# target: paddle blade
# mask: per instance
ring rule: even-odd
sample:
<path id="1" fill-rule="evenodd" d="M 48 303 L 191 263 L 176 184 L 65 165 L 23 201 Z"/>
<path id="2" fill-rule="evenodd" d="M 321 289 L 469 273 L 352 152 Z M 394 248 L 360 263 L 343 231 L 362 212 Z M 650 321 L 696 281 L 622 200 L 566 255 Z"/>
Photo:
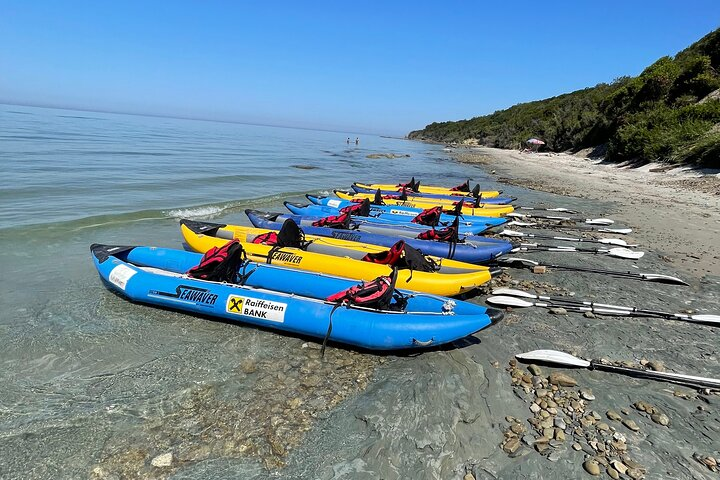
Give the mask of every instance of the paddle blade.
<path id="1" fill-rule="evenodd" d="M 647 273 L 640 273 L 638 274 L 642 279 L 642 280 L 655 282 L 662 283 L 682 285 L 689 286 L 688 283 L 676 277 L 666 275 Z"/>
<path id="2" fill-rule="evenodd" d="M 635 247 L 638 245 L 629 245 L 625 240 L 612 238 L 600 238 L 596 240 L 598 243 L 607 244 L 625 247 Z"/>
<path id="3" fill-rule="evenodd" d="M 630 234 L 632 231 L 632 229 L 628 228 L 615 229 L 605 228 L 600 228 L 602 229 L 597 229 L 598 232 L 607 233 L 626 234 Z"/>
<path id="4" fill-rule="evenodd" d="M 526 222 L 514 221 L 509 222 L 505 225 L 510 226 L 530 227 L 538 226 L 537 225 L 536 223 Z"/>
<path id="5" fill-rule="evenodd" d="M 585 223 L 591 225 L 610 225 L 614 224 L 614 221 L 610 219 L 603 218 L 599 218 L 597 219 L 587 219 L 586 218 Z"/>
<path id="6" fill-rule="evenodd" d="M 519 360 L 526 362 L 532 361 L 539 362 L 551 363 L 560 365 L 586 368 L 590 366 L 591 362 L 579 358 L 564 352 L 549 350 L 537 350 L 516 355 L 515 357 Z"/>
<path id="7" fill-rule="evenodd" d="M 580 212 L 565 208 L 561 207 L 557 207 L 559 208 L 549 208 L 544 210 L 550 211 L 561 212 L 565 213 L 576 214 L 580 213 Z"/>
<path id="8" fill-rule="evenodd" d="M 515 237 L 524 237 L 528 234 L 525 234 L 525 233 L 507 229 L 505 229 L 499 233 L 499 235 Z"/>
<path id="9" fill-rule="evenodd" d="M 534 207 L 522 206 L 518 206 L 520 207 L 516 207 L 516 209 L 528 210 L 543 211 L 549 211 L 576 214 L 580 212 L 561 207 L 552 208 Z"/>
<path id="10" fill-rule="evenodd" d="M 500 265 L 510 266 L 525 267 L 530 267 L 539 266 L 541 263 L 528 259 L 521 258 L 515 257 L 511 257 L 503 259 L 497 259 L 496 262 Z"/>
<path id="11" fill-rule="evenodd" d="M 499 287 L 501 288 L 496 288 L 491 291 L 495 295 L 508 295 L 517 297 L 530 298 L 535 299 L 539 297 L 534 294 L 520 290 L 503 287 Z"/>
<path id="12" fill-rule="evenodd" d="M 514 307 L 519 308 L 530 307 L 534 306 L 534 302 L 529 302 L 516 297 L 506 296 L 491 296 L 486 299 L 487 303 L 494 305 L 498 305 L 508 307 Z"/>
<path id="13" fill-rule="evenodd" d="M 611 256 L 621 258 L 634 260 L 642 258 L 644 256 L 645 252 L 634 251 L 626 248 L 620 247 L 612 248 L 606 252 Z"/>
<path id="14" fill-rule="evenodd" d="M 690 315 L 686 318 L 691 321 L 710 324 L 720 325 L 720 315 L 704 314 L 697 315 Z"/>

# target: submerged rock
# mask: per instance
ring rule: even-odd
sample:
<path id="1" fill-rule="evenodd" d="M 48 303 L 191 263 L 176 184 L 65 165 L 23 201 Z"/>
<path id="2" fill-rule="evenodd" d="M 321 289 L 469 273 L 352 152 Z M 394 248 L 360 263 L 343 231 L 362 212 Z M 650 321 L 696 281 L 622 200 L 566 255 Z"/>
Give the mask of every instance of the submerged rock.
<path id="1" fill-rule="evenodd" d="M 173 456 L 172 452 L 168 452 L 157 456 L 152 459 L 151 464 L 152 466 L 160 468 L 167 467 L 171 466 L 173 461 Z"/>
<path id="2" fill-rule="evenodd" d="M 384 153 L 373 153 L 375 154 L 370 154 L 366 155 L 366 158 L 371 159 L 379 159 L 384 158 L 388 159 L 405 158 L 409 158 L 411 154 L 406 154 Z"/>
<path id="3" fill-rule="evenodd" d="M 527 368 L 528 370 L 532 375 L 537 376 L 542 375 L 542 369 L 538 366 L 534 364 L 530 364 Z"/>
<path id="4" fill-rule="evenodd" d="M 624 475 L 628 469 L 628 468 L 624 463 L 619 460 L 612 460 L 611 463 L 612 467 L 621 474 Z"/>
<path id="5" fill-rule="evenodd" d="M 663 362 L 659 361 L 649 361 L 647 365 L 648 368 L 654 371 L 661 372 L 665 372 L 666 370 Z"/>
<path id="6" fill-rule="evenodd" d="M 599 463 L 592 459 L 587 459 L 583 464 L 583 468 L 590 474 L 594 476 L 599 476 L 600 474 L 600 468 Z"/>
<path id="7" fill-rule="evenodd" d="M 521 446 L 520 441 L 517 437 L 512 437 L 503 445 L 503 449 L 506 453 L 510 454 L 516 452 L 520 447 Z"/>
<path id="8" fill-rule="evenodd" d="M 636 423 L 634 420 L 628 419 L 624 419 L 622 422 L 626 427 L 634 432 L 639 432 L 640 428 Z"/>
<path id="9" fill-rule="evenodd" d="M 606 414 L 607 418 L 611 420 L 617 421 L 621 421 L 622 420 L 622 416 L 618 413 L 613 410 L 608 410 Z"/>
<path id="10" fill-rule="evenodd" d="M 663 413 L 656 413 L 652 415 L 651 416 L 651 420 L 654 422 L 663 426 L 667 426 L 670 424 L 670 420 L 668 416 Z"/>
<path id="11" fill-rule="evenodd" d="M 587 389 L 584 389 L 580 390 L 580 395 L 584 400 L 591 401 L 595 400 L 596 397 L 593 394 L 591 390 Z"/>

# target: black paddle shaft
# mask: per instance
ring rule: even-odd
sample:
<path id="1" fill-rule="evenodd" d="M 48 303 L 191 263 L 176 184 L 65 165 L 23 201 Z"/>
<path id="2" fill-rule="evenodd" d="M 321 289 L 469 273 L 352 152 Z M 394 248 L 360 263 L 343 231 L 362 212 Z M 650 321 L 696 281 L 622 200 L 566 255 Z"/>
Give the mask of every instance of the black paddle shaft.
<path id="1" fill-rule="evenodd" d="M 552 264 L 544 265 L 544 266 L 560 270 L 585 272 L 602 274 L 625 278 L 630 278 L 640 280 L 648 280 L 642 274 L 628 271 L 627 272 L 579 267 L 559 265 Z M 510 266 L 516 266 L 519 264 L 526 268 L 531 268 L 535 266 L 543 266 L 542 264 L 532 265 L 528 265 L 519 260 L 510 261 L 502 259 L 497 259 L 496 261 L 499 265 Z M 687 283 L 676 279 L 662 277 L 651 280 L 658 283 L 665 283 L 679 285 L 688 285 Z"/>
<path id="2" fill-rule="evenodd" d="M 691 378 L 684 379 L 680 377 L 669 376 L 663 372 L 658 372 L 601 363 L 592 359 L 588 368 L 591 370 L 598 370 L 623 374 L 634 377 L 661 381 L 666 382 L 692 386 L 700 388 L 707 388 L 720 389 L 720 381 L 711 379 L 707 379 Z"/>

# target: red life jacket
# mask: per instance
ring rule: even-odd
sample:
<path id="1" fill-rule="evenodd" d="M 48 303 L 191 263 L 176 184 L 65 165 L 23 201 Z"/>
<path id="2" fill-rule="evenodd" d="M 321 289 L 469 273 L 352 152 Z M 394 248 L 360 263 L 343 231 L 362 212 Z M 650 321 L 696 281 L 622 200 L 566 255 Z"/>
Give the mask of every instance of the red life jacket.
<path id="1" fill-rule="evenodd" d="M 401 192 L 400 195 L 395 195 L 389 194 L 391 195 L 383 195 L 382 198 L 385 199 L 393 199 L 398 200 L 407 201 L 408 197 L 407 196 L 407 190 L 404 188 L 400 189 L 402 190 L 398 190 Z"/>
<path id="2" fill-rule="evenodd" d="M 439 270 L 439 265 L 432 259 L 423 255 L 420 251 L 408 245 L 401 239 L 388 250 L 382 252 L 366 254 L 361 260 L 391 266 L 394 268 L 405 269 L 410 269 L 410 276 L 407 281 L 411 281 L 413 271 L 433 272 Z"/>
<path id="3" fill-rule="evenodd" d="M 416 238 L 423 240 L 432 240 L 446 242 L 457 241 L 458 235 L 457 228 L 453 226 L 448 227 L 440 230 L 432 229 L 426 231 L 419 234 Z"/>
<path id="4" fill-rule="evenodd" d="M 397 185 L 399 191 L 403 190 L 408 189 L 418 194 L 420 186 L 420 181 L 415 181 L 414 177 L 412 177 L 411 182 L 403 184 L 401 183 Z"/>
<path id="5" fill-rule="evenodd" d="M 452 224 L 447 228 L 440 230 L 431 229 L 418 235 L 417 239 L 428 240 L 432 240 L 446 242 L 448 243 L 448 251 L 447 258 L 453 259 L 457 244 L 464 240 L 459 240 L 459 217 L 456 217 Z"/>
<path id="6" fill-rule="evenodd" d="M 442 207 L 438 206 L 423 210 L 423 211 L 411 220 L 411 222 L 423 225 L 434 226 L 438 226 L 442 212 Z"/>
<path id="7" fill-rule="evenodd" d="M 459 185 L 451 188 L 450 190 L 452 191 L 465 192 L 470 192 L 470 181 L 469 179 L 464 183 Z"/>
<path id="8" fill-rule="evenodd" d="M 366 198 L 359 201 L 361 202 L 351 205 L 349 205 L 340 209 L 340 213 L 346 213 L 350 215 L 361 216 L 369 217 L 370 209 L 370 203 L 369 199 Z"/>
<path id="9" fill-rule="evenodd" d="M 345 229 L 349 229 L 350 219 L 350 215 L 347 213 L 342 213 L 341 215 L 335 216 L 329 216 L 318 220 L 313 222 L 311 226 L 321 227 L 336 228 Z"/>
<path id="10" fill-rule="evenodd" d="M 356 305 L 368 306 L 370 307 L 382 302 L 383 297 L 387 296 L 388 292 L 392 295 L 391 284 L 391 278 L 388 276 L 381 276 L 370 282 L 363 282 L 346 290 L 330 295 L 326 300 L 330 302 L 339 303 L 346 301 L 351 304 Z"/>
<path id="11" fill-rule="evenodd" d="M 367 253 L 361 260 L 373 263 L 384 264 L 392 266 L 397 266 L 401 259 L 402 254 L 405 249 L 405 242 L 401 239 L 388 250 L 376 253 Z"/>
<path id="12" fill-rule="evenodd" d="M 269 233 L 262 234 L 255 237 L 252 241 L 253 245 L 254 244 L 276 245 L 278 242 L 278 235 L 274 232 L 267 232 Z"/>
<path id="13" fill-rule="evenodd" d="M 326 300 L 337 304 L 338 306 L 344 303 L 346 304 L 378 309 L 398 311 L 404 310 L 407 304 L 408 298 L 395 290 L 395 285 L 397 278 L 397 270 L 393 269 L 391 276 L 381 276 L 370 282 L 363 282 L 348 289 L 329 296 Z M 395 303 L 391 305 L 394 298 Z M 331 326 L 328 331 L 331 332 Z"/>
<path id="14" fill-rule="evenodd" d="M 189 277 L 211 281 L 230 282 L 235 282 L 239 268 L 244 258 L 245 254 L 243 247 L 237 239 L 228 242 L 221 247 L 214 247 L 207 251 L 198 265 L 189 269 L 187 273 Z"/>
<path id="15" fill-rule="evenodd" d="M 415 185 L 415 180 L 413 176 L 411 180 L 411 181 L 407 183 L 401 183 L 397 185 L 397 187 L 401 187 L 397 190 L 400 191 L 400 189 L 411 188 Z"/>

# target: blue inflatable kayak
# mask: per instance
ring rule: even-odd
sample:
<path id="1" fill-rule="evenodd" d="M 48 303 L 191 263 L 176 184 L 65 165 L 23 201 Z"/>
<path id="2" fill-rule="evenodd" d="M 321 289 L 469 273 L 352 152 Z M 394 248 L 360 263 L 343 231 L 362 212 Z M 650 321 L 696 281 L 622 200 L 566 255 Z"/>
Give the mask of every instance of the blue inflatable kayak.
<path id="1" fill-rule="evenodd" d="M 404 239 L 408 238 L 416 239 L 418 235 L 431 229 L 431 227 L 408 223 L 385 223 L 377 221 L 366 221 L 366 217 L 353 217 L 347 230 L 354 231 L 360 231 L 390 236 L 396 238 L 400 237 Z M 285 219 L 290 218 L 305 230 L 308 227 L 313 227 L 313 223 L 326 217 L 316 215 L 255 212 L 261 216 L 271 216 L 272 220 L 282 223 Z M 466 240 L 469 239 L 481 242 L 486 238 L 478 236 L 474 231 L 469 231 L 467 227 L 461 226 L 460 229 L 459 237 Z M 245 210 L 254 226 L 261 228 L 263 220 L 256 215 L 250 214 L 254 210 Z"/>
<path id="2" fill-rule="evenodd" d="M 377 218 L 386 219 L 393 221 L 406 222 L 411 222 L 412 219 L 423 211 L 423 209 L 409 206 L 395 205 L 376 205 L 369 202 L 370 215 Z M 311 203 L 307 207 L 324 207 L 337 210 L 329 215 L 337 215 L 342 208 L 359 205 L 358 203 L 333 197 L 322 196 L 318 196 L 307 194 L 306 197 Z M 507 222 L 506 218 L 499 216 L 490 216 L 468 215 L 462 214 L 460 217 L 462 225 L 468 225 L 483 224 L 496 226 L 501 225 Z M 452 223 L 457 216 L 452 214 L 442 213 L 439 220 L 444 223 Z M 331 212 L 331 210 L 325 210 L 324 211 Z"/>
<path id="3" fill-rule="evenodd" d="M 374 211 L 371 216 L 352 216 L 352 220 L 359 224 L 381 224 L 386 226 L 401 225 L 409 228 L 413 228 L 417 231 L 421 232 L 431 228 L 425 225 L 416 224 L 411 222 L 413 216 Z M 329 216 L 336 216 L 340 214 L 339 209 L 327 206 L 313 205 L 304 205 L 285 201 L 284 204 L 291 213 L 299 215 L 317 217 L 321 218 Z M 507 222 L 507 218 L 501 218 L 487 217 L 485 221 L 476 223 L 463 221 L 461 216 L 461 221 L 459 227 L 459 233 L 467 235 L 477 235 L 489 229 L 503 224 Z M 456 218 L 446 214 L 442 214 L 441 219 L 441 226 L 446 226 L 451 224 Z"/>
<path id="4" fill-rule="evenodd" d="M 416 192 L 409 190 L 405 190 L 408 197 L 415 197 L 425 199 L 436 199 L 449 200 L 454 202 L 459 200 L 474 201 L 475 197 L 471 196 L 468 192 L 467 195 L 448 195 Z M 496 197 L 482 198 L 481 196 L 481 202 L 488 204 L 499 204 L 504 205 L 509 204 L 517 199 L 513 197 Z M 374 194 L 377 190 L 354 183 L 351 187 L 356 193 Z M 381 195 L 399 195 L 401 191 L 387 190 L 381 190 Z"/>
<path id="5" fill-rule="evenodd" d="M 466 302 L 430 295 L 416 293 L 406 298 L 407 304 L 402 310 L 381 310 L 364 307 L 342 306 L 323 300 L 331 295 L 356 285 L 356 281 L 269 265 L 250 263 L 241 266 L 245 285 L 207 281 L 188 277 L 185 272 L 200 262 L 202 254 L 162 248 L 112 246 L 95 244 L 90 247 L 94 263 L 102 280 L 109 289 L 133 301 L 200 315 L 207 315 L 235 322 L 246 323 L 290 333 L 325 339 L 332 312 L 332 328 L 327 339 L 357 347 L 376 350 L 411 349 L 444 344 L 466 337 L 500 320 L 503 315 L 501 311 Z"/>
<path id="6" fill-rule="evenodd" d="M 447 258 L 470 263 L 478 264 L 489 261 L 512 250 L 513 245 L 505 240 L 473 236 L 463 238 L 460 243 L 454 245 L 439 241 L 416 239 L 417 233 L 415 237 L 403 238 L 407 244 L 417 249 L 426 255 Z M 301 228 L 307 235 L 315 235 L 365 243 L 387 247 L 391 247 L 398 241 L 399 235 L 388 235 L 366 231 L 362 227 L 356 230 L 338 229 L 312 226 L 311 222 L 306 221 Z M 296 222 L 303 222 L 301 217 L 274 213 L 267 213 L 249 209 L 244 211 L 253 225 L 260 228 L 279 230 L 287 218 L 293 218 Z"/>

